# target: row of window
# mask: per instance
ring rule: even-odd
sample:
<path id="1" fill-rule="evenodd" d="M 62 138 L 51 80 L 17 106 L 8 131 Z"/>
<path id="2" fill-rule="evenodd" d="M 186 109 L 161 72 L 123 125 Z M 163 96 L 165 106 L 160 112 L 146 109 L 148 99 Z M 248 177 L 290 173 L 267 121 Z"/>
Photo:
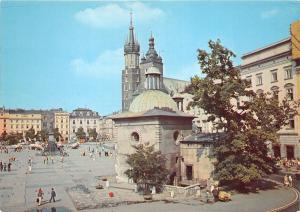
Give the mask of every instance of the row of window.
<path id="1" fill-rule="evenodd" d="M 89 124 L 93 122 L 95 124 L 97 124 L 97 120 L 86 120 L 86 124 Z M 83 124 L 83 121 L 81 120 L 79 120 L 79 124 Z M 73 120 L 72 123 L 75 124 L 76 122 L 76 120 Z M 78 120 L 77 121 L 78 123 Z"/>
<path id="2" fill-rule="evenodd" d="M 24 122 L 29 123 L 29 122 L 34 123 L 39 123 L 42 121 L 40 120 L 33 119 L 31 120 L 25 120 L 21 119 L 23 120 L 15 119 L 17 120 L 11 119 L 10 118 L 10 122 L 13 123 L 19 123 L 17 122 L 26 123 Z M 4 119 L 4 122 L 6 122 L 6 119 Z"/>
<path id="3" fill-rule="evenodd" d="M 291 101 L 294 100 L 294 85 L 290 83 L 289 83 L 284 86 L 285 92 L 285 93 L 287 100 Z M 272 94 L 274 98 L 278 100 L 279 98 L 279 91 L 280 93 L 279 87 L 275 86 L 274 85 L 271 89 Z M 263 90 L 261 89 L 259 89 L 255 92 L 258 94 L 263 93 Z"/>
<path id="4" fill-rule="evenodd" d="M 286 67 L 284 70 L 285 74 L 285 78 L 284 79 L 286 80 L 291 79 L 293 78 L 292 71 L 291 67 Z M 278 80 L 277 69 L 273 70 L 270 71 L 271 77 L 271 83 L 277 82 Z M 263 74 L 261 73 L 257 74 L 256 75 L 256 86 L 259 86 L 263 84 Z M 252 83 L 252 76 L 247 76 L 246 78 L 250 83 L 251 85 Z"/>
<path id="5" fill-rule="evenodd" d="M 17 125 L 11 125 L 11 129 L 15 129 L 13 128 L 18 129 L 20 126 L 20 129 L 27 129 L 34 128 L 34 125 L 27 125 L 19 124 L 21 125 L 15 124 Z M 40 125 L 36 125 L 36 128 L 40 128 Z M 6 127 L 6 125 L 3 126 Z"/>

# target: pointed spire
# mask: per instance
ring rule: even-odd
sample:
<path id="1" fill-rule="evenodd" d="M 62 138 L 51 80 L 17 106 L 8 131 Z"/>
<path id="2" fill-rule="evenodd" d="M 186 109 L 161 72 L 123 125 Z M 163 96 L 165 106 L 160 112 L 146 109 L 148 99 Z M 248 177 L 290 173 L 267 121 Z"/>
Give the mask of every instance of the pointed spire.
<path id="1" fill-rule="evenodd" d="M 130 26 L 133 27 L 133 20 L 132 15 L 132 11 L 131 9 L 130 16 Z"/>
<path id="2" fill-rule="evenodd" d="M 130 12 L 130 22 L 128 38 L 125 44 L 124 49 L 125 52 L 130 52 L 134 51 L 135 52 L 139 52 L 140 46 L 139 48 L 139 44 L 136 38 L 134 31 L 133 20 L 133 15 L 131 10 Z"/>

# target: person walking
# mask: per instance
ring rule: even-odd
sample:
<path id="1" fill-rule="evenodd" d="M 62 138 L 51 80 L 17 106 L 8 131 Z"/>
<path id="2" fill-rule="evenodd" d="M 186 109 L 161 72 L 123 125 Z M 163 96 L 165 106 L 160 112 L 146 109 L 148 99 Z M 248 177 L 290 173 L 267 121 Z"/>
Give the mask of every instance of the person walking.
<path id="1" fill-rule="evenodd" d="M 0 170 L 2 173 L 3 169 L 3 164 L 1 160 L 0 162 Z"/>
<path id="2" fill-rule="evenodd" d="M 50 203 L 53 199 L 53 202 L 55 202 L 56 193 L 53 187 L 51 190 L 51 197 L 49 201 Z"/>
<path id="3" fill-rule="evenodd" d="M 12 165 L 10 161 L 8 164 L 8 170 L 10 173 L 11 169 L 11 165 Z"/>
<path id="4" fill-rule="evenodd" d="M 6 171 L 6 163 L 4 163 L 4 171 Z"/>
<path id="5" fill-rule="evenodd" d="M 292 187 L 293 185 L 293 180 L 291 175 L 288 176 L 289 187 Z"/>
<path id="6" fill-rule="evenodd" d="M 42 202 L 43 196 L 44 194 L 41 188 L 39 188 L 38 193 L 37 197 L 38 195 L 38 205 L 40 206 Z"/>
<path id="7" fill-rule="evenodd" d="M 288 177 L 289 176 L 285 175 L 283 181 L 284 186 L 287 187 L 289 186 L 289 182 Z"/>

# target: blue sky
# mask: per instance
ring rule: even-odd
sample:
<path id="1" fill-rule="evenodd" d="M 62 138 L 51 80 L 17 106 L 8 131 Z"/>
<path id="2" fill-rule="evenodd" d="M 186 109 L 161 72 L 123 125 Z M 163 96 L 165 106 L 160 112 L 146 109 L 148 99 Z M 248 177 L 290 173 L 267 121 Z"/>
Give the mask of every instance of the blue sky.
<path id="1" fill-rule="evenodd" d="M 187 80 L 192 76 L 201 73 L 197 64 L 197 48 L 206 49 L 208 40 L 219 38 L 224 45 L 236 53 L 235 64 L 239 64 L 241 55 L 252 50 L 288 37 L 290 23 L 300 18 L 300 2 L 243 2 L 239 1 L 233 2 L 223 1 L 203 2 L 108 2 L 50 2 L 28 2 L 20 1 L 16 2 L 0 1 L 0 105 L 9 108 L 44 109 L 62 107 L 69 112 L 78 107 L 88 107 L 97 111 L 102 115 L 108 114 L 121 108 L 121 71 L 124 65 L 123 52 L 123 45 L 128 33 L 129 13 L 133 12 L 135 32 L 141 45 L 141 53 L 146 52 L 148 47 L 148 39 L 152 30 L 155 39 L 156 49 L 162 56 L 164 64 L 165 76 Z"/>

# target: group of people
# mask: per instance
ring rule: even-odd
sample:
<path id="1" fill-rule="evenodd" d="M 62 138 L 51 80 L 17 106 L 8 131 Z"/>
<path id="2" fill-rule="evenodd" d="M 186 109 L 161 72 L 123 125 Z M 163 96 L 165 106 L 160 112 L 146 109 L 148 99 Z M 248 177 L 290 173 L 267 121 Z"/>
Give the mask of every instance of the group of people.
<path id="1" fill-rule="evenodd" d="M 44 164 L 48 164 L 49 160 L 49 158 L 50 157 L 46 156 L 44 158 Z M 52 155 L 51 158 L 50 158 L 52 162 L 52 165 L 54 163 L 54 159 Z"/>
<path id="2" fill-rule="evenodd" d="M 283 183 L 285 187 L 292 187 L 293 185 L 293 179 L 291 175 L 288 175 L 286 174 L 283 179 Z"/>
<path id="3" fill-rule="evenodd" d="M 5 171 L 6 171 L 10 172 L 11 170 L 11 166 L 12 164 L 9 159 L 9 162 L 7 164 L 2 162 L 1 160 L 0 163 L 0 172 Z"/>
<path id="4" fill-rule="evenodd" d="M 277 166 L 282 167 L 287 171 L 290 170 L 300 170 L 300 160 L 290 159 L 290 160 L 286 158 L 282 159 L 278 158 L 276 159 L 277 163 L 276 162 Z"/>
<path id="5" fill-rule="evenodd" d="M 36 201 L 38 206 L 40 206 L 42 203 L 42 201 L 44 197 L 44 193 L 42 189 L 40 187 L 37 192 L 37 197 Z M 55 201 L 56 193 L 54 189 L 55 188 L 51 188 L 51 193 L 50 191 L 51 196 L 49 202 L 52 202 L 52 199 L 54 203 Z"/>
<path id="6" fill-rule="evenodd" d="M 1 146 L 0 149 L 0 153 L 4 153 L 8 154 L 9 152 L 7 147 L 3 146 Z"/>

